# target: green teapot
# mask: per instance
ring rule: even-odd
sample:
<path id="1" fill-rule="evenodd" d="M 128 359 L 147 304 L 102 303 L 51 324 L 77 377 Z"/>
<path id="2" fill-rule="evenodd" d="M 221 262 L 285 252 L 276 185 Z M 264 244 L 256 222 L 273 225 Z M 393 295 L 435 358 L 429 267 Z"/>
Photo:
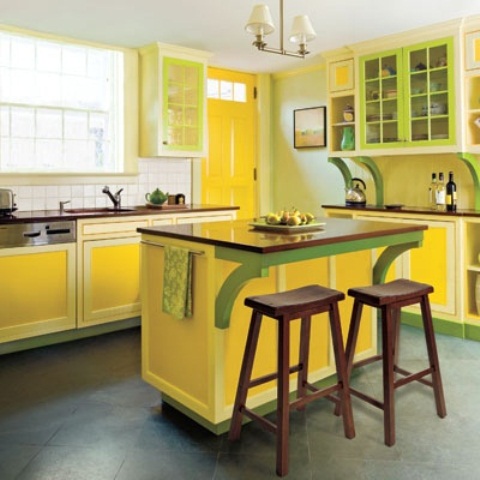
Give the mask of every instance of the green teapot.
<path id="1" fill-rule="evenodd" d="M 168 192 L 165 194 L 160 190 L 158 188 L 151 193 L 146 193 L 145 197 L 146 201 L 152 204 L 161 205 L 168 199 Z"/>

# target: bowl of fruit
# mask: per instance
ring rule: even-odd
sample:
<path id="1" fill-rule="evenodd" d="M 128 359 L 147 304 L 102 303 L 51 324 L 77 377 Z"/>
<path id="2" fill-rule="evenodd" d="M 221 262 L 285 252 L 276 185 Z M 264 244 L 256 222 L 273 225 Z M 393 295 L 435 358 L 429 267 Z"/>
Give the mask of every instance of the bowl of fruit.
<path id="1" fill-rule="evenodd" d="M 320 229 L 325 225 L 325 223 L 317 222 L 314 215 L 309 212 L 302 212 L 294 207 L 290 209 L 285 209 L 275 212 L 270 212 L 259 221 L 256 221 L 250 224 L 254 229 L 276 231 L 282 233 L 298 233 L 298 231 L 308 231 Z"/>

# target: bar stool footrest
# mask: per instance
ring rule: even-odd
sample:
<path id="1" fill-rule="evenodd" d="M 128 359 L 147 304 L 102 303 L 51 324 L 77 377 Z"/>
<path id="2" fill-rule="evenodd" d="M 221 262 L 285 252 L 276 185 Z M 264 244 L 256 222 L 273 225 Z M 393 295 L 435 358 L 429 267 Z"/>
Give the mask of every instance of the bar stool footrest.
<path id="1" fill-rule="evenodd" d="M 395 367 L 395 372 L 405 376 L 406 377 L 395 381 L 394 388 L 398 388 L 414 381 L 418 381 L 418 382 L 433 388 L 433 383 L 430 381 L 422 378 L 433 373 L 433 368 L 431 367 L 423 370 L 416 373 L 412 373 L 399 367 Z"/>
<path id="2" fill-rule="evenodd" d="M 268 374 L 250 380 L 248 384 L 248 388 L 250 388 L 255 387 L 274 380 L 278 379 L 278 375 L 277 371 L 272 373 Z M 295 373 L 300 371 L 302 367 L 301 364 L 296 364 L 298 365 L 294 365 L 289 368 L 289 374 Z"/>
<path id="3" fill-rule="evenodd" d="M 355 396 L 376 407 L 383 410 L 384 408 L 384 403 L 362 392 L 351 387 L 350 388 L 350 393 Z"/>
<path id="4" fill-rule="evenodd" d="M 243 407 L 242 412 L 245 416 L 249 417 L 250 419 L 258 422 L 263 428 L 272 433 L 276 434 L 277 430 L 277 425 L 264 417 L 259 415 L 252 410 L 246 407 Z"/>

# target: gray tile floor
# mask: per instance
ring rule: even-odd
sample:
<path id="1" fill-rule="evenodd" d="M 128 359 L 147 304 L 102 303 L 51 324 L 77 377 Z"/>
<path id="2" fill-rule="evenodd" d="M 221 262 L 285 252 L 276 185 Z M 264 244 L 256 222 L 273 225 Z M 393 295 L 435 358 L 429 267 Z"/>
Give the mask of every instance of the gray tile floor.
<path id="1" fill-rule="evenodd" d="M 139 328 L 85 340 L 7 355 L 0 357 L 0 480 L 59 480 L 262 479 L 275 478 L 274 437 L 254 424 L 244 426 L 240 442 L 230 444 L 225 435 L 217 437 L 162 403 L 160 394 L 140 379 L 140 335 Z M 341 421 L 332 414 L 332 404 L 325 400 L 309 405 L 305 412 L 292 412 L 291 420 L 289 479 L 337 479 L 374 480 L 418 479 L 479 480 L 480 474 L 480 343 L 437 335 L 446 398 L 448 415 L 444 420 L 436 417 L 431 389 L 419 384 L 411 385 L 397 391 L 397 444 L 390 448 L 384 446 L 382 416 L 379 410 L 353 398 L 357 437 L 351 441 L 344 438 Z M 412 368 L 424 365 L 426 356 L 421 331 L 402 326 L 402 365 Z M 373 392 L 380 392 L 380 371 L 378 365 L 369 365 L 351 381 Z"/>

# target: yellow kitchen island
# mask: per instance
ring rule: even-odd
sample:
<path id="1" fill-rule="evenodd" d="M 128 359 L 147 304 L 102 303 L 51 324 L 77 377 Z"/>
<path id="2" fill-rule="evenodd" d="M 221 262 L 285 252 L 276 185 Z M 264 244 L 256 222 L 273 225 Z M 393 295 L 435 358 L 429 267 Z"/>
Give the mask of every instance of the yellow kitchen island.
<path id="1" fill-rule="evenodd" d="M 426 226 L 342 219 L 326 218 L 316 220 L 323 225 L 311 231 L 291 229 L 291 233 L 265 231 L 252 227 L 249 221 L 237 221 L 138 228 L 142 236 L 141 286 L 142 300 L 142 378 L 161 391 L 163 400 L 215 433 L 222 433 L 228 429 L 251 311 L 242 304 L 247 295 L 275 292 L 315 283 L 345 291 L 350 287 L 383 281 L 389 266 L 402 252 L 420 246 Z M 164 250 L 167 245 L 187 248 L 191 253 L 193 264 L 193 316 L 179 319 L 162 311 Z M 330 348 L 327 315 L 322 313 L 318 321 L 312 322 L 312 357 L 310 363 L 310 381 L 319 382 L 334 374 L 334 364 Z M 275 323 L 266 320 L 262 329 L 253 375 L 258 376 L 274 371 L 276 364 L 276 338 Z M 275 381 L 251 390 L 248 404 L 262 413 L 273 410 L 276 391 Z M 363 313 L 370 316 L 371 322 L 363 322 L 357 349 L 358 359 L 376 353 L 376 323 L 371 312 L 367 310 Z M 347 331 L 351 304 L 347 298 L 341 305 L 342 328 Z M 292 331 L 292 364 L 298 356 L 298 325 Z M 292 375 L 291 390 L 295 390 L 295 379 Z"/>

